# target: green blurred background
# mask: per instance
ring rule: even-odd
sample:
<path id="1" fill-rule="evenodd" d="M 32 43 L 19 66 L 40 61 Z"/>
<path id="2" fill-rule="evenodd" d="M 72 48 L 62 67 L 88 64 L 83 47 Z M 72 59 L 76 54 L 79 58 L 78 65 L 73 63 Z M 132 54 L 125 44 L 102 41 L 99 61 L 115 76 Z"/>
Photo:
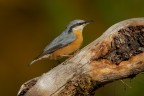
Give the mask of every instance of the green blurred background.
<path id="1" fill-rule="evenodd" d="M 112 25 L 122 20 L 135 17 L 144 17 L 144 0 L 60 0 L 17 0 L 0 0 L 0 45 L 1 43 L 0 52 L 0 96 L 16 96 L 21 84 L 30 79 L 38 76 L 46 72 L 56 66 L 58 62 L 48 60 L 48 59 L 37 62 L 33 66 L 29 67 L 27 66 L 43 49 L 46 45 L 63 31 L 69 22 L 75 19 L 94 20 L 95 22 L 85 27 L 84 32 L 83 31 L 84 37 L 84 42 L 83 47 L 85 46 L 97 38 L 108 28 Z M 125 82 L 129 84 L 132 88 L 128 87 L 124 85 L 119 81 L 109 84 L 100 89 L 96 92 L 97 96 L 144 96 L 144 90 L 143 92 L 144 84 L 144 75 L 138 75 L 137 77 L 131 80 L 125 80 Z"/>

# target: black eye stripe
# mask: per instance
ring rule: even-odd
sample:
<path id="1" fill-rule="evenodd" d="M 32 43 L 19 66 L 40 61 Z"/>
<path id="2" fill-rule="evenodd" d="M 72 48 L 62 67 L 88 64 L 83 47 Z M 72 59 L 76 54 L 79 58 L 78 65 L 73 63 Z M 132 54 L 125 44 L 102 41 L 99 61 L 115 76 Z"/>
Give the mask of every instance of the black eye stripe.
<path id="1" fill-rule="evenodd" d="M 78 25 L 82 25 L 88 22 L 83 22 L 81 23 L 77 23 Z"/>
<path id="2" fill-rule="evenodd" d="M 72 32 L 72 30 L 74 27 L 82 25 L 88 23 L 86 22 L 80 22 L 82 23 L 77 23 L 71 26 L 68 32 L 68 33 Z"/>
<path id="3" fill-rule="evenodd" d="M 93 20 L 86 20 L 88 21 L 84 21 L 80 23 L 77 23 L 73 25 L 69 28 L 68 33 L 71 33 L 73 28 L 77 26 L 79 26 L 85 24 L 90 24 L 88 23 L 93 22 Z"/>
<path id="4" fill-rule="evenodd" d="M 70 27 L 73 28 L 77 26 L 82 25 L 82 23 L 78 23 Z"/>

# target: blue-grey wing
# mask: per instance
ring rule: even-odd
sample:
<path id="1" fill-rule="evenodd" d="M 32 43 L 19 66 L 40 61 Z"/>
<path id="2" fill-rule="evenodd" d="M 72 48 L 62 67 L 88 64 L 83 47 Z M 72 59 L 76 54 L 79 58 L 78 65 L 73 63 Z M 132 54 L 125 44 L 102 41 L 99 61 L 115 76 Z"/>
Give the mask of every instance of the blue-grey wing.
<path id="1" fill-rule="evenodd" d="M 47 46 L 46 47 L 41 55 L 48 54 L 49 54 L 55 51 L 68 45 L 73 42 L 76 38 L 75 34 L 71 33 L 69 34 L 64 32 L 56 38 Z"/>

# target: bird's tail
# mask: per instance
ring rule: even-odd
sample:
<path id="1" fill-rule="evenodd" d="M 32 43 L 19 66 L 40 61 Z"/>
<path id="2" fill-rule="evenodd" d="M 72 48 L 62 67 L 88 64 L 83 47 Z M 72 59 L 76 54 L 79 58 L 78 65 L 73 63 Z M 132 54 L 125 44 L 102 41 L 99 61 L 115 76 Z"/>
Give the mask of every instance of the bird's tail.
<path id="1" fill-rule="evenodd" d="M 50 54 L 46 54 L 48 55 L 39 56 L 34 59 L 29 65 L 30 66 L 36 62 L 44 58 L 48 58 Z"/>

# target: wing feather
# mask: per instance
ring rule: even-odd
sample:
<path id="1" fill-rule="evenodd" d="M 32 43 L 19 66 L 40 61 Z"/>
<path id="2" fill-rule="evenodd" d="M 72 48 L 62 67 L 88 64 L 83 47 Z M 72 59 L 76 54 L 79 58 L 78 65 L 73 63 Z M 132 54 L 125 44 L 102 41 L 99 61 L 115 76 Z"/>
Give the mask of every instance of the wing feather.
<path id="1" fill-rule="evenodd" d="M 66 33 L 62 33 L 62 34 L 53 40 L 50 44 L 46 46 L 42 53 L 36 58 L 38 58 L 44 55 L 49 54 L 55 51 L 68 45 L 74 41 L 76 37 L 75 34 L 71 33 L 70 34 Z"/>

